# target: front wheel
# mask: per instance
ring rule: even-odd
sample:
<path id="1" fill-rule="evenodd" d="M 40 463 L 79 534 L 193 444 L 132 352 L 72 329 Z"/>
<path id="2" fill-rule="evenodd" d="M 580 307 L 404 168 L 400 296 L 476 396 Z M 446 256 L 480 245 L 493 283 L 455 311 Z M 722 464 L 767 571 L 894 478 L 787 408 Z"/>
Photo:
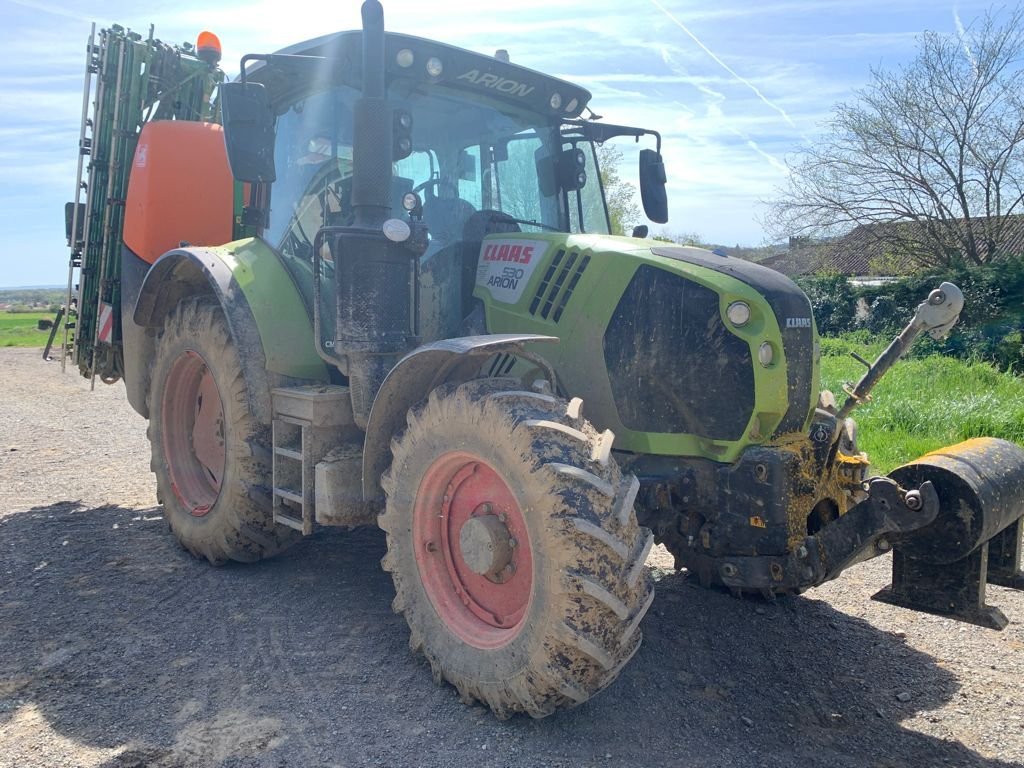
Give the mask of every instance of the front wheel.
<path id="1" fill-rule="evenodd" d="M 231 560 L 250 562 L 275 554 L 299 538 L 297 533 L 274 523 L 269 486 L 271 481 L 269 425 L 259 423 L 251 411 L 252 398 L 261 398 L 269 411 L 270 393 L 266 387 L 246 380 L 238 353 L 220 306 L 210 298 L 184 299 L 166 318 L 151 372 L 149 439 L 152 453 L 151 467 L 169 526 L 181 543 L 194 555 L 218 564 Z"/>
<path id="2" fill-rule="evenodd" d="M 610 455 L 611 433 L 601 434 L 579 416 L 580 400 L 569 403 L 551 396 L 517 389 L 515 381 L 487 379 L 435 390 L 425 403 L 409 412 L 407 429 L 393 443 L 394 462 L 382 480 L 388 503 L 379 523 L 387 533 L 388 551 L 383 565 L 392 575 L 396 591 L 394 606 L 409 622 L 412 650 L 426 654 L 436 679 L 450 681 L 466 701 L 480 700 L 502 718 L 520 711 L 541 718 L 560 708 L 581 703 L 612 682 L 641 644 L 639 624 L 654 597 L 643 566 L 652 543 L 650 532 L 638 526 L 632 508 L 638 482 L 631 475 L 623 477 Z"/>

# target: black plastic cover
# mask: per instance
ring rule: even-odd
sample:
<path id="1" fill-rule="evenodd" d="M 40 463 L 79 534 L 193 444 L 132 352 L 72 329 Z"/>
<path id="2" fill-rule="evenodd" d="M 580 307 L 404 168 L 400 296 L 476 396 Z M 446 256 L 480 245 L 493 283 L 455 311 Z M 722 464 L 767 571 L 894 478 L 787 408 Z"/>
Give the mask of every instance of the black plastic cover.
<path id="1" fill-rule="evenodd" d="M 730 276 L 750 286 L 763 296 L 775 315 L 781 331 L 785 356 L 787 363 L 788 409 L 775 434 L 802 431 L 818 395 L 813 385 L 814 347 L 814 333 L 811 307 L 808 298 L 794 282 L 782 274 L 761 265 L 741 259 L 717 254 L 697 248 L 671 247 L 652 248 L 652 253 L 710 269 Z"/>
<path id="2" fill-rule="evenodd" d="M 748 343 L 728 330 L 721 319 L 717 292 L 657 267 L 641 265 L 619 303 L 604 335 L 605 360 L 619 417 L 627 428 L 642 432 L 695 434 L 709 439 L 733 441 L 741 438 L 752 414 L 755 398 L 753 365 Z"/>

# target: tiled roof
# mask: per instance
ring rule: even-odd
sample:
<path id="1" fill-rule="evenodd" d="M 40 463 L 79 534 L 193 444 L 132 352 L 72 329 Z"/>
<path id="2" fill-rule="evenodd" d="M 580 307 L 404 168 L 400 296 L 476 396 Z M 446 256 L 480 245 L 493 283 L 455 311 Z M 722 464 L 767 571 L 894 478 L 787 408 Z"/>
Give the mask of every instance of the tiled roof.
<path id="1" fill-rule="evenodd" d="M 900 243 L 908 243 L 925 239 L 918 234 L 922 225 L 915 222 L 893 222 L 882 224 L 859 226 L 834 244 L 828 260 L 829 270 L 851 275 L 901 275 L 911 273 L 922 265 L 907 248 L 901 248 Z M 1024 254 L 1024 215 L 1014 215 L 1006 219 L 1000 241 L 996 244 L 997 256 Z M 988 248 L 982 237 L 983 225 L 980 220 L 973 220 L 983 258 L 987 253 Z"/>
<path id="2" fill-rule="evenodd" d="M 854 276 L 896 276 L 912 273 L 922 264 L 899 243 L 914 242 L 915 230 L 922 226 L 914 222 L 891 222 L 882 224 L 859 226 L 840 239 L 829 243 L 791 247 L 789 251 L 764 259 L 763 264 L 792 277 L 817 272 L 834 272 Z M 1024 255 L 1024 214 L 1008 217 L 998 248 L 1000 255 Z M 982 253 L 987 252 L 987 246 L 982 243 Z"/>
<path id="3" fill-rule="evenodd" d="M 825 270 L 824 269 L 827 257 L 827 247 L 822 245 L 796 247 L 779 253 L 762 260 L 761 264 L 791 277 L 795 277 Z"/>

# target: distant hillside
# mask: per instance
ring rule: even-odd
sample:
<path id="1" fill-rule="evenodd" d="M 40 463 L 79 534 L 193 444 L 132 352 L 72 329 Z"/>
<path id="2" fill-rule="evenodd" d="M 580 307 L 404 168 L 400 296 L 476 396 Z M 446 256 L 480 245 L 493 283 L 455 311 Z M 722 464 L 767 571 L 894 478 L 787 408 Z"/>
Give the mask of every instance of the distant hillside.
<path id="1" fill-rule="evenodd" d="M 66 293 L 66 287 L 55 286 L 43 287 L 0 288 L 0 311 L 12 312 L 29 311 L 48 311 L 60 305 L 65 301 Z"/>

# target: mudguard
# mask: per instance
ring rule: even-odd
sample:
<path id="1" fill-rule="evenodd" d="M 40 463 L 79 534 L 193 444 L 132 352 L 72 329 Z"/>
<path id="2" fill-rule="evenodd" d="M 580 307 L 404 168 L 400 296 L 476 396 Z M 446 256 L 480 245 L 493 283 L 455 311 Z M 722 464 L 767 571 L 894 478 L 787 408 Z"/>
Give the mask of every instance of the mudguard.
<path id="1" fill-rule="evenodd" d="M 247 380 L 254 384 L 276 384 L 271 377 L 275 375 L 303 381 L 329 381 L 328 369 L 316 351 L 310 315 L 299 290 L 273 250 L 260 239 L 247 239 L 216 247 L 184 247 L 167 252 L 154 263 L 143 281 L 132 316 L 135 325 L 147 328 L 160 328 L 167 313 L 182 299 L 192 295 L 213 293 L 223 308 L 231 334 L 239 350 Z M 149 383 L 147 375 L 131 383 L 129 397 L 133 403 L 144 402 Z M 266 407 L 252 401 L 253 413 L 262 422 L 269 423 L 272 414 L 262 412 Z"/>
<path id="2" fill-rule="evenodd" d="M 383 494 L 379 479 L 390 461 L 390 441 L 404 424 L 408 410 L 436 387 L 446 382 L 467 380 L 475 374 L 481 362 L 480 358 L 502 353 L 507 353 L 525 357 L 543 366 L 550 380 L 554 383 L 554 372 L 546 363 L 525 352 L 523 345 L 529 343 L 558 341 L 557 337 L 527 334 L 493 334 L 441 340 L 419 347 L 404 357 L 389 373 L 377 394 L 370 412 L 363 452 L 363 494 L 366 501 L 378 499 Z"/>

